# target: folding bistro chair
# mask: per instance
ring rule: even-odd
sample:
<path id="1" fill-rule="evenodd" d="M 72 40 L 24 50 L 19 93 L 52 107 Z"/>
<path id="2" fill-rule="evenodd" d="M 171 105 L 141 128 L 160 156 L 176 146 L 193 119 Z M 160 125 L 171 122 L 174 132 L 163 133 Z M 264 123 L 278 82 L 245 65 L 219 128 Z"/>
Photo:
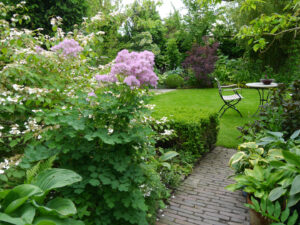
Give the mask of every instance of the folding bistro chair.
<path id="1" fill-rule="evenodd" d="M 238 93 L 238 90 L 240 90 L 240 88 L 233 88 L 238 86 L 236 84 L 225 86 L 221 86 L 218 79 L 216 78 L 214 79 L 216 80 L 218 87 L 220 96 L 224 103 L 224 104 L 219 111 L 219 113 L 222 112 L 220 116 L 221 118 L 225 112 L 230 108 L 233 109 L 239 113 L 242 118 L 242 116 L 241 112 L 234 106 L 237 104 L 243 99 L 242 95 Z M 223 95 L 223 91 L 233 91 L 234 93 L 234 95 Z M 227 88 L 232 88 L 234 89 L 225 89 Z"/>

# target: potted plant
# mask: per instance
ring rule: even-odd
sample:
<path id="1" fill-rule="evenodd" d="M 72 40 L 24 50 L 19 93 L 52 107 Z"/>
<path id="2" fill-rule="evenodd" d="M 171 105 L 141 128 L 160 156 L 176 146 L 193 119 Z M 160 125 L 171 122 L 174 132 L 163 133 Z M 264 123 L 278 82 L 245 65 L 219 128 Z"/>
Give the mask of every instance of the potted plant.
<path id="1" fill-rule="evenodd" d="M 265 73 L 264 79 L 259 80 L 265 85 L 269 85 L 275 80 L 271 79 L 268 79 L 267 73 L 266 75 Z"/>

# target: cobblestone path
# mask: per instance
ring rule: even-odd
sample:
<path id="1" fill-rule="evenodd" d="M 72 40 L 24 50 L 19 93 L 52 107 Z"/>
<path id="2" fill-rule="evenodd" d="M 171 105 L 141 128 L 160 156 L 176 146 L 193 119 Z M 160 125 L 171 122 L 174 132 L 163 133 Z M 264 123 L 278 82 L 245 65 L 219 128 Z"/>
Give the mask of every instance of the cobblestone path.
<path id="1" fill-rule="evenodd" d="M 158 221 L 156 225 L 191 225 L 195 224 L 206 225 L 249 225 L 248 209 L 244 206 L 245 201 L 245 197 L 243 197 L 241 192 L 230 192 L 224 189 L 224 187 L 233 182 L 226 177 L 232 174 L 232 170 L 228 166 L 228 162 L 231 156 L 234 154 L 235 150 L 218 147 L 211 152 L 205 155 L 198 166 L 194 169 L 193 174 L 189 176 L 177 190 L 170 200 L 170 204 L 158 217 Z"/>

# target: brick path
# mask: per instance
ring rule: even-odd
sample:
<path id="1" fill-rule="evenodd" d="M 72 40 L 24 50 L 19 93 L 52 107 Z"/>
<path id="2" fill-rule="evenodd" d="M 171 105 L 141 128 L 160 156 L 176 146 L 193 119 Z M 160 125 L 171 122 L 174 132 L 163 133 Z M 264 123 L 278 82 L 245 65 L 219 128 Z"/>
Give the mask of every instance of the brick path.
<path id="1" fill-rule="evenodd" d="M 194 170 L 193 174 L 189 176 L 177 190 L 170 200 L 170 204 L 167 209 L 160 213 L 156 225 L 191 225 L 195 224 L 206 225 L 249 225 L 248 209 L 244 205 L 245 199 L 240 192 L 230 192 L 224 189 L 224 187 L 233 182 L 226 178 L 233 173 L 228 166 L 228 162 L 231 156 L 234 154 L 235 150 L 218 147 L 211 152 L 204 156 L 199 165 Z"/>

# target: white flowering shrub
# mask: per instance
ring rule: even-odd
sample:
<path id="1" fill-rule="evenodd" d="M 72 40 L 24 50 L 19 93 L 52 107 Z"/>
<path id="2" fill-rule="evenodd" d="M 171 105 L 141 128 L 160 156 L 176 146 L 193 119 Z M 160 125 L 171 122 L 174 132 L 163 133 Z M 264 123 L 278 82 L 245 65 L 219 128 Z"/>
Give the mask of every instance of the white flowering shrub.
<path id="1" fill-rule="evenodd" d="M 14 24 L 10 21 L 1 20 L 1 36 L 0 47 L 1 57 L 6 60 L 1 62 L 0 73 L 0 147 L 1 161 L 18 153 L 24 154 L 19 165 L 20 169 L 28 169 L 36 162 L 57 155 L 55 166 L 72 169 L 82 176 L 82 181 L 64 190 L 63 194 L 74 201 L 78 206 L 78 218 L 88 224 L 147 224 L 155 218 L 155 211 L 158 204 L 168 193 L 161 181 L 154 158 L 156 157 L 154 133 L 151 127 L 145 118 L 149 116 L 149 110 L 146 105 L 148 100 L 148 90 L 135 86 L 130 86 L 120 80 L 111 84 L 99 85 L 94 76 L 107 72 L 112 64 L 105 66 L 99 66 L 99 60 L 94 59 L 93 49 L 97 44 L 102 33 L 86 29 L 89 25 L 83 26 L 85 30 L 75 30 L 66 34 L 60 27 L 61 18 L 53 18 L 51 24 L 56 32 L 54 36 L 43 35 L 38 31 L 30 31 L 15 28 Z M 0 175 L 0 186 L 9 188 L 21 183 L 24 172 L 12 168 L 3 167 L 4 173 Z M 1 12 L 15 9 L 1 4 Z M 154 79 L 153 68 L 148 66 L 147 69 Z M 92 23 L 99 20 L 97 17 L 86 21 Z M 169 135 L 171 131 L 167 131 L 162 135 Z"/>

